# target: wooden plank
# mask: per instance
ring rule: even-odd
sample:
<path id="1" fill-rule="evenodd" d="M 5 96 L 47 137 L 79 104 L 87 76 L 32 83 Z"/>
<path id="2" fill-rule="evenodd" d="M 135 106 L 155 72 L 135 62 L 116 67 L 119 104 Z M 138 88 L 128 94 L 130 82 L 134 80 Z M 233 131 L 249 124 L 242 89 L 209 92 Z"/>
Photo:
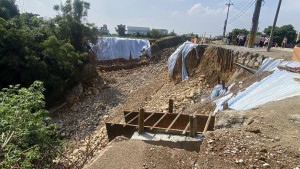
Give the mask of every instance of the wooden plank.
<path id="1" fill-rule="evenodd" d="M 129 115 L 133 113 L 135 111 L 132 111 L 128 113 L 124 116 L 124 119 Z M 125 111 L 124 110 L 124 112 L 125 112 Z"/>
<path id="2" fill-rule="evenodd" d="M 167 133 L 174 124 L 181 114 L 183 112 L 180 112 L 172 122 L 166 130 Z"/>
<path id="3" fill-rule="evenodd" d="M 239 63 L 234 62 L 234 64 L 235 64 L 249 71 L 250 73 L 254 74 L 258 71 L 257 70 L 250 68 Z"/>
<path id="4" fill-rule="evenodd" d="M 155 113 L 154 111 L 153 113 L 148 116 L 145 120 L 144 122 L 145 122 L 152 117 Z"/>
<path id="5" fill-rule="evenodd" d="M 151 131 L 164 117 L 168 114 L 166 112 L 155 124 L 151 127 Z"/>
<path id="6" fill-rule="evenodd" d="M 279 68 L 277 69 L 284 70 L 296 73 L 300 73 L 300 67 L 296 67 L 294 68 L 284 65 L 283 65 L 276 66 Z"/>
<path id="7" fill-rule="evenodd" d="M 181 133 L 182 135 L 182 130 L 174 129 L 170 129 L 167 133 L 165 128 L 161 128 L 155 127 L 151 130 L 148 130 L 150 129 L 145 127 L 145 131 L 153 132 L 158 133 L 174 134 L 180 135 Z"/>
<path id="8" fill-rule="evenodd" d="M 190 125 L 190 135 L 189 133 L 190 137 L 195 137 L 197 134 L 197 119 L 194 115 L 190 115 L 189 117 Z"/>
<path id="9" fill-rule="evenodd" d="M 169 113 L 173 113 L 173 100 L 171 99 L 169 99 Z"/>
<path id="10" fill-rule="evenodd" d="M 206 134 L 210 121 L 211 120 L 212 112 L 211 112 L 206 123 L 205 127 L 203 131 L 203 134 Z"/>
<path id="11" fill-rule="evenodd" d="M 190 125 L 190 123 L 189 121 L 185 128 L 183 132 L 181 133 L 184 135 L 185 135 Z"/>
<path id="12" fill-rule="evenodd" d="M 126 122 L 123 126 L 124 127 L 128 124 L 129 124 L 133 121 L 139 117 L 139 115 L 136 116 L 132 119 L 130 121 L 129 120 L 127 124 Z"/>
<path id="13" fill-rule="evenodd" d="M 225 85 L 225 80 L 222 80 L 222 87 L 224 90 L 226 86 Z"/>
<path id="14" fill-rule="evenodd" d="M 121 122 L 123 118 L 122 117 L 118 120 L 116 121 L 118 122 L 113 122 L 115 123 L 111 125 L 113 126 L 115 124 L 121 123 Z M 129 114 L 124 115 L 124 122 L 125 120 L 125 118 L 129 115 L 135 111 L 132 111 L 128 113 Z M 124 110 L 124 112 L 125 112 L 125 111 Z M 127 122 L 125 122 L 125 123 L 126 123 Z"/>
<path id="15" fill-rule="evenodd" d="M 228 102 L 226 101 L 223 105 L 223 110 L 227 110 L 229 107 L 228 106 Z"/>
<path id="16" fill-rule="evenodd" d="M 111 125 L 114 126 L 112 125 L 117 124 L 121 123 L 121 122 L 123 118 L 121 116 L 121 118 L 116 121 L 118 122 L 115 122 Z"/>
<path id="17" fill-rule="evenodd" d="M 139 134 L 143 132 L 144 130 L 144 109 L 140 109 L 139 111 L 138 124 L 138 132 Z"/>

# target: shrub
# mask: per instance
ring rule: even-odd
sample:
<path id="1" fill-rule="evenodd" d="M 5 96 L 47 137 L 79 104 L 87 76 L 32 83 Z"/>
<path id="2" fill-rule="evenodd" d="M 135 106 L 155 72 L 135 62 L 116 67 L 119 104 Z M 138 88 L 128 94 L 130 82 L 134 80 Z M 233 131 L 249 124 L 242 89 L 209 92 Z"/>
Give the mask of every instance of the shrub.
<path id="1" fill-rule="evenodd" d="M 59 147 L 62 143 L 56 130 L 54 125 L 49 125 L 49 118 L 47 115 L 48 112 L 44 109 L 45 105 L 43 92 L 44 88 L 42 82 L 36 81 L 28 88 L 20 88 L 19 85 L 14 86 L 10 85 L 9 88 L 3 88 L 0 92 L 0 117 L 1 121 L 0 126 L 0 168 L 50 168 L 53 163 L 53 159 L 57 156 L 56 152 L 48 146 L 45 142 L 49 142 L 51 144 Z"/>

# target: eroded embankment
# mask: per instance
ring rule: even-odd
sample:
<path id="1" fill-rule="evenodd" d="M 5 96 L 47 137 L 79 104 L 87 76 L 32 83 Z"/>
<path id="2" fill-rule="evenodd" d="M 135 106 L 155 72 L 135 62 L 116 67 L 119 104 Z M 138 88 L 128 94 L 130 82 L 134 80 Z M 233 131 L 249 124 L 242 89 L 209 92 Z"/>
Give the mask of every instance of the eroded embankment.
<path id="1" fill-rule="evenodd" d="M 235 52 L 223 48 L 209 47 L 203 54 L 200 61 L 188 80 L 178 83 L 174 83 L 174 81 L 170 80 L 166 62 L 167 58 L 175 51 L 175 47 L 158 51 L 155 57 L 160 62 L 128 70 L 104 71 L 100 71 L 94 82 L 88 86 L 84 88 L 82 94 L 85 97 L 79 97 L 60 109 L 55 115 L 54 122 L 58 124 L 59 128 L 64 135 L 61 136 L 71 141 L 72 146 L 68 148 L 66 153 L 71 160 L 79 163 L 78 159 L 83 157 L 87 151 L 93 148 L 93 151 L 88 158 L 89 159 L 100 152 L 107 144 L 107 138 L 105 128 L 103 122 L 107 120 L 112 121 L 118 121 L 123 119 L 123 110 L 136 110 L 143 106 L 146 111 L 153 111 L 166 112 L 168 107 L 168 101 L 170 98 L 174 100 L 174 112 L 192 113 L 209 114 L 214 108 L 212 102 L 205 102 L 204 106 L 194 111 L 188 111 L 190 107 L 201 103 L 200 100 L 209 96 L 213 88 L 217 83 L 218 72 L 222 80 L 230 81 L 236 80 L 240 80 L 250 75 L 247 71 L 233 64 L 233 61 L 244 58 L 244 65 L 249 60 L 254 60 L 250 54 L 248 55 Z"/>

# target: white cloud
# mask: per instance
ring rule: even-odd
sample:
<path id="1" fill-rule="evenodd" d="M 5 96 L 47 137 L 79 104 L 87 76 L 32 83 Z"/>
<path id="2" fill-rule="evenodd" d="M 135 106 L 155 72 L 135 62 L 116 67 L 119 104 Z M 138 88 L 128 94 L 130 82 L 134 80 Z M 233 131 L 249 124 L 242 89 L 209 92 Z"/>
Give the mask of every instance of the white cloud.
<path id="1" fill-rule="evenodd" d="M 201 4 L 199 2 L 197 5 L 196 3 L 193 7 L 188 10 L 188 14 L 192 15 L 195 14 L 199 13 L 201 10 L 201 8 L 203 8 Z"/>
<path id="2" fill-rule="evenodd" d="M 177 16 L 181 13 L 178 11 L 174 11 L 170 14 L 173 16 Z"/>
<path id="3" fill-rule="evenodd" d="M 226 9 L 224 8 L 213 9 L 208 6 L 204 7 L 204 6 L 201 5 L 203 4 L 198 3 L 196 4 L 187 11 L 188 14 L 191 15 L 199 14 L 202 15 L 215 15 L 223 13 L 226 13 Z"/>

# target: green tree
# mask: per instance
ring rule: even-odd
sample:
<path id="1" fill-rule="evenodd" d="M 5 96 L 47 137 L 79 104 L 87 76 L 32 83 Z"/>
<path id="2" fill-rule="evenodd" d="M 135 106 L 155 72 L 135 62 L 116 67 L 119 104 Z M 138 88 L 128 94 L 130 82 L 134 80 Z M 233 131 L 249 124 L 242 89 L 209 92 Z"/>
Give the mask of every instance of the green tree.
<path id="1" fill-rule="evenodd" d="M 90 7 L 90 3 L 80 0 L 75 0 L 72 2 L 71 0 L 67 0 L 64 4 L 56 5 L 52 8 L 57 11 L 61 10 L 62 14 L 63 15 L 57 15 L 55 19 L 54 20 L 58 26 L 59 31 L 57 35 L 59 39 L 67 40 L 66 41 L 66 42 L 70 41 L 73 46 L 74 46 L 76 51 L 84 52 L 88 50 L 87 46 L 88 48 L 87 41 L 90 40 L 94 43 L 97 36 L 97 31 L 96 27 L 90 27 L 95 25 L 91 24 L 83 24 L 82 19 L 88 15 L 88 11 Z"/>
<path id="2" fill-rule="evenodd" d="M 151 36 L 150 31 L 147 31 L 146 36 L 146 37 L 151 38 Z"/>
<path id="3" fill-rule="evenodd" d="M 174 30 L 168 34 L 170 35 L 168 36 L 177 36 L 177 35 L 174 31 Z"/>
<path id="4" fill-rule="evenodd" d="M 232 30 L 232 35 L 236 35 L 243 34 L 245 35 L 249 34 L 249 31 L 245 29 L 240 29 L 236 28 Z"/>
<path id="5" fill-rule="evenodd" d="M 6 20 L 7 20 L 14 17 L 14 16 L 19 15 L 19 11 L 15 3 L 15 0 L 0 0 L 0 17 Z"/>
<path id="6" fill-rule="evenodd" d="M 137 31 L 135 36 L 137 37 L 141 37 L 141 34 L 138 32 Z"/>
<path id="7" fill-rule="evenodd" d="M 154 29 L 152 29 L 150 33 L 151 37 L 157 39 L 161 37 L 162 36 L 160 32 L 158 30 Z"/>
<path id="8" fill-rule="evenodd" d="M 297 35 L 296 31 L 293 26 L 289 24 L 290 25 L 284 25 L 280 27 L 275 27 L 274 32 L 274 43 L 281 45 L 282 42 L 285 36 L 287 37 L 288 43 L 292 43 L 295 42 Z M 264 29 L 264 31 L 265 35 L 270 36 L 272 28 L 272 26 L 270 26 Z"/>
<path id="9" fill-rule="evenodd" d="M 9 88 L 5 88 L 0 91 L 0 116 L 1 120 L 0 127 L 0 133 L 3 135 L 0 138 L 0 168 L 49 168 L 53 165 L 53 160 L 58 155 L 44 142 L 47 142 L 59 148 L 62 143 L 56 130 L 54 125 L 47 125 L 50 120 L 45 109 L 44 95 L 41 93 L 45 90 L 41 82 L 36 81 L 28 88 L 20 88 L 19 85 L 13 86 L 9 86 Z"/>
<path id="10" fill-rule="evenodd" d="M 118 24 L 116 28 L 115 26 L 115 31 L 117 32 L 119 36 L 125 36 L 126 34 L 125 33 L 126 29 L 125 28 L 126 26 L 121 24 L 119 26 Z"/>
<path id="11" fill-rule="evenodd" d="M 97 30 L 94 24 L 86 23 L 82 21 L 86 15 L 90 4 L 83 1 L 75 1 L 67 0 L 64 4 L 56 5 L 55 9 L 62 12 L 52 19 L 45 19 L 35 14 L 29 13 L 24 13 L 6 20 L 0 17 L 0 89 L 11 84 L 20 84 L 24 87 L 28 87 L 36 80 L 43 81 L 46 89 L 45 95 L 48 103 L 60 97 L 69 88 L 73 78 L 82 70 L 84 64 L 88 63 L 91 59 L 88 55 L 90 42 L 95 42 L 97 38 Z M 0 4 L 9 0 L 0 1 Z"/>
<path id="12" fill-rule="evenodd" d="M 80 0 L 74 0 L 73 5 L 73 13 L 75 20 L 79 21 L 80 22 L 82 18 L 82 17 L 86 17 L 88 15 L 88 11 L 90 8 L 90 3 Z"/>

